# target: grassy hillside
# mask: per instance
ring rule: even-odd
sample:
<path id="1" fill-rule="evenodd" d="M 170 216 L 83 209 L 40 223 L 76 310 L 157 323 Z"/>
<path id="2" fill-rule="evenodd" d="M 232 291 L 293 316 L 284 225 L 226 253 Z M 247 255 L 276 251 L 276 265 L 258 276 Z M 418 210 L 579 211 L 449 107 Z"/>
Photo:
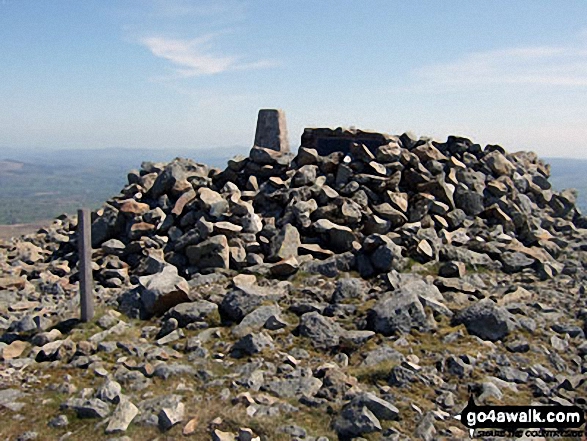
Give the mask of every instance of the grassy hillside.
<path id="1" fill-rule="evenodd" d="M 247 151 L 241 148 L 228 148 L 215 150 L 134 150 L 124 149 L 52 151 L 26 151 L 20 152 L 15 150 L 2 152 L 3 157 L 0 161 L 0 224 L 9 225 L 32 222 L 45 219 L 50 219 L 62 213 L 72 213 L 82 207 L 97 208 L 109 197 L 118 193 L 125 184 L 127 172 L 134 168 L 139 168 L 142 161 L 168 162 L 177 156 L 189 157 L 197 161 L 224 168 L 228 159 L 238 153 Z"/>

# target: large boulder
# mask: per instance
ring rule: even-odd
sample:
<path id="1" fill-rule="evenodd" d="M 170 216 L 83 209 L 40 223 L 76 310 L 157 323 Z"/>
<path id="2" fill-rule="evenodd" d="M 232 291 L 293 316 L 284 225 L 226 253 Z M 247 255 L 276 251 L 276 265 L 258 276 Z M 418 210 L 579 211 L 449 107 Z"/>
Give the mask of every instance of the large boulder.
<path id="1" fill-rule="evenodd" d="M 218 306 L 214 303 L 204 300 L 199 300 L 193 302 L 181 303 L 170 309 L 165 315 L 164 319 L 172 318 L 176 319 L 179 327 L 184 327 L 193 323 L 207 323 L 210 321 L 216 322 L 218 318 Z"/>
<path id="2" fill-rule="evenodd" d="M 301 244 L 300 235 L 297 229 L 292 224 L 286 224 L 277 235 L 274 236 L 271 243 L 271 252 L 269 260 L 274 262 L 287 259 L 298 256 L 298 249 Z"/>
<path id="3" fill-rule="evenodd" d="M 463 310 L 456 314 L 453 320 L 453 324 L 464 324 L 470 334 L 474 335 L 484 340 L 495 341 L 502 340 L 515 329 L 515 323 L 512 318 L 510 313 L 503 307 L 499 306 L 490 299 L 486 298 Z"/>
<path id="4" fill-rule="evenodd" d="M 408 333 L 412 328 L 423 329 L 427 328 L 427 320 L 424 308 L 418 296 L 417 286 L 408 285 L 396 291 L 391 292 L 385 295 L 368 313 L 368 323 L 369 329 L 387 336 L 400 332 Z"/>
<path id="5" fill-rule="evenodd" d="M 214 236 L 196 245 L 188 246 L 186 249 L 186 254 L 189 260 L 190 264 L 197 266 L 200 270 L 212 268 L 222 268 L 229 269 L 230 251 L 226 236 L 222 235 L 217 236 Z"/>
<path id="6" fill-rule="evenodd" d="M 139 278 L 140 292 L 140 299 L 147 313 L 152 314 L 161 314 L 180 303 L 189 302 L 189 286 L 186 280 L 178 274 L 177 268 L 172 265 L 165 265 L 161 271 L 155 274 L 141 277 Z"/>
<path id="7" fill-rule="evenodd" d="M 368 407 L 354 404 L 349 404 L 343 408 L 343 409 L 336 419 L 334 420 L 333 427 L 339 436 L 339 439 L 352 439 L 374 432 L 383 430 L 378 419 Z"/>
<path id="8" fill-rule="evenodd" d="M 339 325 L 328 318 L 323 316 L 317 312 L 309 312 L 301 316 L 299 331 L 300 336 L 309 338 L 312 345 L 319 349 L 332 349 L 338 346 L 342 330 Z"/>

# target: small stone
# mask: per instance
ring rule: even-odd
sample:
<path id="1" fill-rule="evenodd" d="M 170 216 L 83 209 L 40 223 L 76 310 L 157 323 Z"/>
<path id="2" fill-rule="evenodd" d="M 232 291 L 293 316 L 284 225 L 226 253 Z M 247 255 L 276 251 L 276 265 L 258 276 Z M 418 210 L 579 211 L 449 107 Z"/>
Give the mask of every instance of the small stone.
<path id="1" fill-rule="evenodd" d="M 466 270 L 464 262 L 452 261 L 451 262 L 447 262 L 442 265 L 439 269 L 439 276 L 444 277 L 453 278 L 451 277 L 460 278 L 464 277 Z"/>
<path id="2" fill-rule="evenodd" d="M 274 349 L 273 339 L 268 334 L 262 333 L 250 333 L 239 340 L 232 346 L 232 353 L 237 359 L 245 355 L 254 355 L 266 349 Z"/>
<path id="3" fill-rule="evenodd" d="M 108 380 L 103 384 L 102 384 L 98 390 L 96 395 L 100 400 L 116 404 L 119 402 L 120 397 L 122 388 L 120 384 L 113 380 Z"/>
<path id="4" fill-rule="evenodd" d="M 191 418 L 184 427 L 182 431 L 183 436 L 188 436 L 193 434 L 196 430 L 198 426 L 198 418 Z"/>
<path id="5" fill-rule="evenodd" d="M 236 437 L 235 433 L 229 432 L 225 432 L 218 430 L 220 429 L 214 429 L 212 433 L 212 441 L 235 441 Z"/>
<path id="6" fill-rule="evenodd" d="M 108 425 L 106 429 L 107 434 L 126 431 L 129 425 L 139 412 L 138 408 L 126 398 L 122 398 L 118 404 L 111 417 Z"/>
<path id="7" fill-rule="evenodd" d="M 317 312 L 310 312 L 303 315 L 300 320 L 299 331 L 300 336 L 306 337 L 310 339 L 310 343 L 315 347 L 319 349 L 330 349 L 338 346 L 342 330 L 337 324 L 330 319 L 321 315 Z"/>
<path id="8" fill-rule="evenodd" d="M 363 435 L 382 430 L 381 424 L 375 415 L 365 406 L 346 405 L 343 409 L 341 413 L 334 422 L 334 428 L 340 438 L 344 439 L 357 437 Z"/>
<path id="9" fill-rule="evenodd" d="M 69 425 L 69 421 L 66 415 L 60 414 L 62 415 L 58 415 L 50 420 L 48 424 L 50 427 L 57 428 L 61 428 L 65 427 Z"/>
<path id="10" fill-rule="evenodd" d="M 28 346 L 27 342 L 17 340 L 4 347 L 0 347 L 0 360 L 5 360 L 3 361 L 9 360 L 20 357 L 24 351 Z"/>
<path id="11" fill-rule="evenodd" d="M 100 399 L 94 398 L 86 400 L 84 399 L 73 398 L 62 404 L 62 408 L 74 410 L 79 418 L 105 418 L 110 412 L 110 408 L 108 404 Z"/>
<path id="12" fill-rule="evenodd" d="M 158 415 L 158 426 L 161 431 L 166 431 L 175 425 L 183 421 L 184 417 L 185 410 L 185 406 L 182 402 L 178 402 L 172 407 L 165 407 L 161 409 Z"/>

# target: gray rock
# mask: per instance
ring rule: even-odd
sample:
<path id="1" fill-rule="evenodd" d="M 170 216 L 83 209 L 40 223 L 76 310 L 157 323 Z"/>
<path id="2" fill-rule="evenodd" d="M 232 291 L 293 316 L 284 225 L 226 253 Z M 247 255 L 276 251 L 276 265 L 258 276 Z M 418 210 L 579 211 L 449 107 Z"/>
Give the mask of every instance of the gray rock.
<path id="1" fill-rule="evenodd" d="M 418 423 L 415 430 L 415 436 L 424 441 L 433 441 L 437 439 L 436 433 L 437 433 L 436 429 L 434 426 L 434 414 L 428 411 L 424 416 Z"/>
<path id="2" fill-rule="evenodd" d="M 465 363 L 461 358 L 451 355 L 446 359 L 445 363 L 445 367 L 447 371 L 451 374 L 461 378 L 468 376 L 473 371 L 473 367 L 470 365 Z"/>
<path id="3" fill-rule="evenodd" d="M 140 291 L 140 299 L 146 311 L 150 314 L 160 314 L 181 303 L 188 302 L 189 286 L 186 280 L 178 274 L 177 268 L 172 265 L 166 265 L 161 272 L 152 275 L 139 277 Z"/>
<path id="4" fill-rule="evenodd" d="M 34 319 L 34 316 L 28 314 L 18 320 L 14 320 L 11 324 L 8 330 L 17 333 L 28 333 L 33 332 L 38 330 L 38 326 Z"/>
<path id="5" fill-rule="evenodd" d="M 523 340 L 519 339 L 511 342 L 506 343 L 506 346 L 507 350 L 513 353 L 524 353 L 529 351 L 530 347 L 529 343 L 525 340 Z"/>
<path id="6" fill-rule="evenodd" d="M 37 439 L 39 435 L 37 432 L 31 431 L 27 431 L 23 433 L 16 437 L 15 441 L 30 441 L 35 440 Z"/>
<path id="7" fill-rule="evenodd" d="M 302 395 L 310 397 L 314 395 L 319 391 L 323 384 L 323 382 L 317 378 L 313 377 L 311 372 L 299 371 L 298 370 L 297 375 L 293 375 L 289 378 L 274 380 L 267 383 L 263 388 L 281 398 L 291 398 L 298 397 Z"/>
<path id="8" fill-rule="evenodd" d="M 390 385 L 401 388 L 416 382 L 419 380 L 418 374 L 413 371 L 402 366 L 396 366 L 391 369 L 390 375 L 388 381 Z"/>
<path id="9" fill-rule="evenodd" d="M 452 262 L 447 262 L 442 265 L 439 269 L 439 276 L 444 277 L 449 277 L 449 278 L 453 277 L 460 278 L 464 277 L 466 270 L 464 262 L 450 261 Z"/>
<path id="10" fill-rule="evenodd" d="M 98 248 L 105 241 L 113 237 L 117 233 L 121 231 L 122 224 L 124 222 L 117 209 L 108 204 L 105 204 L 102 215 L 98 217 L 93 221 L 91 229 L 92 245 L 93 248 Z"/>
<path id="11" fill-rule="evenodd" d="M 292 187 L 300 187 L 313 184 L 315 183 L 318 167 L 315 165 L 304 165 L 298 169 L 294 175 L 292 179 Z"/>
<path id="12" fill-rule="evenodd" d="M 483 195 L 474 191 L 469 190 L 458 185 L 454 195 L 454 200 L 456 207 L 463 210 L 467 215 L 472 216 L 476 216 L 483 212 L 485 208 L 484 205 Z"/>
<path id="13" fill-rule="evenodd" d="M 348 227 L 336 224 L 327 219 L 320 219 L 313 223 L 316 233 L 325 233 L 328 237 L 328 241 L 334 251 L 343 252 L 353 250 L 353 243 L 356 239 L 355 233 Z"/>
<path id="14" fill-rule="evenodd" d="M 125 246 L 123 242 L 117 239 L 113 238 L 102 243 L 101 247 L 105 254 L 109 255 L 113 255 L 120 256 L 124 254 Z"/>
<path id="15" fill-rule="evenodd" d="M 61 405 L 61 409 L 70 409 L 76 412 L 76 413 L 79 418 L 106 418 L 110 413 L 110 408 L 107 403 L 97 398 L 87 399 L 88 400 L 77 398 L 71 398 Z"/>
<path id="16" fill-rule="evenodd" d="M 323 316 L 317 312 L 308 312 L 310 313 L 303 314 L 300 321 L 299 330 L 300 337 L 301 336 L 309 338 L 312 345 L 319 349 L 332 349 L 338 346 L 342 329 L 338 325 L 330 319 Z"/>
<path id="17" fill-rule="evenodd" d="M 170 317 L 172 318 L 164 318 L 163 321 L 162 325 L 156 337 L 157 340 L 161 339 L 167 336 L 173 332 L 174 331 L 178 329 L 178 323 L 177 319 Z"/>
<path id="18" fill-rule="evenodd" d="M 161 431 L 166 431 L 175 425 L 183 421 L 185 416 L 185 405 L 180 401 L 175 403 L 172 406 L 164 407 L 161 409 L 158 415 L 158 426 Z"/>
<path id="19" fill-rule="evenodd" d="M 118 403 L 120 399 L 121 391 L 122 390 L 121 386 L 118 382 L 111 380 L 106 380 L 100 387 L 97 392 L 96 396 L 101 400 L 107 402 L 114 403 Z"/>
<path id="20" fill-rule="evenodd" d="M 361 363 L 362 366 L 375 366 L 382 363 L 388 363 L 395 364 L 399 365 L 405 358 L 403 354 L 393 348 L 389 346 L 381 346 L 371 351 L 366 354 L 365 359 Z"/>
<path id="21" fill-rule="evenodd" d="M 346 405 L 343 409 L 340 414 L 335 420 L 333 424 L 333 427 L 341 439 L 354 438 L 363 435 L 382 430 L 381 424 L 375 415 L 365 406 Z"/>
<path id="22" fill-rule="evenodd" d="M 271 317 L 276 317 L 280 314 L 281 310 L 278 305 L 265 305 L 257 308 L 245 316 L 239 324 L 232 329 L 232 333 L 237 337 L 241 337 L 252 331 L 257 331 L 262 328 Z"/>
<path id="23" fill-rule="evenodd" d="M 106 429 L 107 434 L 120 432 L 124 432 L 139 412 L 139 409 L 130 401 L 127 398 L 123 397 L 118 404 L 111 417 L 108 425 Z"/>
<path id="24" fill-rule="evenodd" d="M 505 381 L 519 383 L 523 384 L 527 382 L 529 377 L 527 373 L 515 368 L 506 366 L 501 366 L 498 372 L 497 377 Z"/>
<path id="25" fill-rule="evenodd" d="M 193 365 L 174 363 L 161 363 L 154 369 L 153 376 L 166 380 L 170 378 L 175 376 L 188 375 L 193 375 L 196 373 L 196 369 Z"/>
<path id="26" fill-rule="evenodd" d="M 378 247 L 370 257 L 370 261 L 374 268 L 382 272 L 387 272 L 393 269 L 397 269 L 402 259 L 402 248 L 390 240 L 388 240 Z"/>
<path id="27" fill-rule="evenodd" d="M 238 288 L 231 291 L 224 297 L 220 305 L 220 310 L 222 314 L 232 321 L 238 322 L 262 303 L 266 300 L 266 296 L 254 289 L 242 289 Z"/>
<path id="28" fill-rule="evenodd" d="M 367 407 L 378 419 L 385 420 L 396 420 L 399 416 L 399 410 L 392 404 L 384 400 L 369 392 L 365 392 L 356 396 L 351 402 L 352 405 Z"/>
<path id="29" fill-rule="evenodd" d="M 403 288 L 398 291 L 387 293 L 368 313 L 368 325 L 369 329 L 387 336 L 392 335 L 398 332 L 404 332 L 408 333 L 413 328 L 425 329 L 427 326 L 427 320 L 423 306 L 418 297 L 417 293 L 410 288 L 406 289 Z"/>
<path id="30" fill-rule="evenodd" d="M 474 335 L 484 340 L 495 341 L 501 340 L 515 329 L 515 324 L 510 315 L 505 308 L 499 306 L 489 299 L 484 299 L 459 312 L 453 319 L 453 324 L 464 324 L 470 334 Z"/>
<path id="31" fill-rule="evenodd" d="M 505 252 L 500 255 L 500 260 L 503 265 L 503 270 L 508 273 L 513 273 L 518 272 L 526 268 L 530 267 L 534 264 L 535 260 L 526 256 L 525 254 L 518 252 Z"/>
<path id="32" fill-rule="evenodd" d="M 14 412 L 18 412 L 26 405 L 18 401 L 20 399 L 26 397 L 25 393 L 18 389 L 7 388 L 7 389 L 0 390 L 0 407 L 4 407 L 13 411 Z"/>
<path id="33" fill-rule="evenodd" d="M 178 326 L 182 328 L 193 323 L 206 323 L 210 321 L 216 320 L 218 310 L 218 306 L 214 303 L 204 300 L 199 300 L 192 302 L 180 303 L 169 310 L 164 316 L 165 319 L 173 318 L 173 319 L 177 320 Z"/>
<path id="34" fill-rule="evenodd" d="M 513 164 L 501 153 L 498 151 L 493 151 L 483 157 L 483 161 L 487 164 L 493 173 L 498 176 L 505 175 L 510 175 L 515 168 Z"/>
<path id="35" fill-rule="evenodd" d="M 270 261 L 274 262 L 287 259 L 298 256 L 298 249 L 301 244 L 300 235 L 297 229 L 292 224 L 286 224 L 278 234 L 273 237 L 271 244 L 271 248 Z"/>
<path id="36" fill-rule="evenodd" d="M 186 254 L 191 264 L 196 266 L 200 269 L 215 268 L 223 268 L 228 269 L 229 267 L 230 252 L 227 239 L 223 234 L 218 236 L 214 236 L 207 240 L 197 245 L 188 246 L 186 249 Z"/>
<path id="37" fill-rule="evenodd" d="M 360 299 L 364 298 L 367 291 L 367 287 L 362 279 L 354 278 L 345 278 L 338 281 L 336 285 L 335 289 L 331 298 L 331 302 L 336 303 L 343 302 L 344 300 L 355 299 Z"/>
<path id="38" fill-rule="evenodd" d="M 231 352 L 234 358 L 239 358 L 248 355 L 254 355 L 266 349 L 273 349 L 274 346 L 273 339 L 267 334 L 263 332 L 261 333 L 251 333 L 238 340 L 233 346 Z"/>
<path id="39" fill-rule="evenodd" d="M 229 204 L 220 194 L 208 188 L 203 187 L 199 189 L 198 194 L 199 199 L 203 206 L 207 209 L 210 216 L 214 218 L 218 218 L 224 214 L 228 210 Z"/>
<path id="40" fill-rule="evenodd" d="M 66 415 L 60 414 L 50 420 L 48 423 L 49 426 L 55 428 L 61 428 L 65 427 L 69 425 L 69 420 Z"/>

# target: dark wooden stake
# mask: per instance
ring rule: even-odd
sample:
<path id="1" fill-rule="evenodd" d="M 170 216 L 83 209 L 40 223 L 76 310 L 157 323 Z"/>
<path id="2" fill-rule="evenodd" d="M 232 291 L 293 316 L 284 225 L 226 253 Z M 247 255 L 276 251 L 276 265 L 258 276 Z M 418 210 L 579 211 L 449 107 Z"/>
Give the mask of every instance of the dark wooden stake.
<path id="1" fill-rule="evenodd" d="M 94 313 L 93 288 L 92 263 L 91 226 L 91 215 L 89 209 L 80 209 L 78 212 L 78 224 L 79 258 L 80 292 L 81 322 L 87 322 L 93 319 Z"/>

